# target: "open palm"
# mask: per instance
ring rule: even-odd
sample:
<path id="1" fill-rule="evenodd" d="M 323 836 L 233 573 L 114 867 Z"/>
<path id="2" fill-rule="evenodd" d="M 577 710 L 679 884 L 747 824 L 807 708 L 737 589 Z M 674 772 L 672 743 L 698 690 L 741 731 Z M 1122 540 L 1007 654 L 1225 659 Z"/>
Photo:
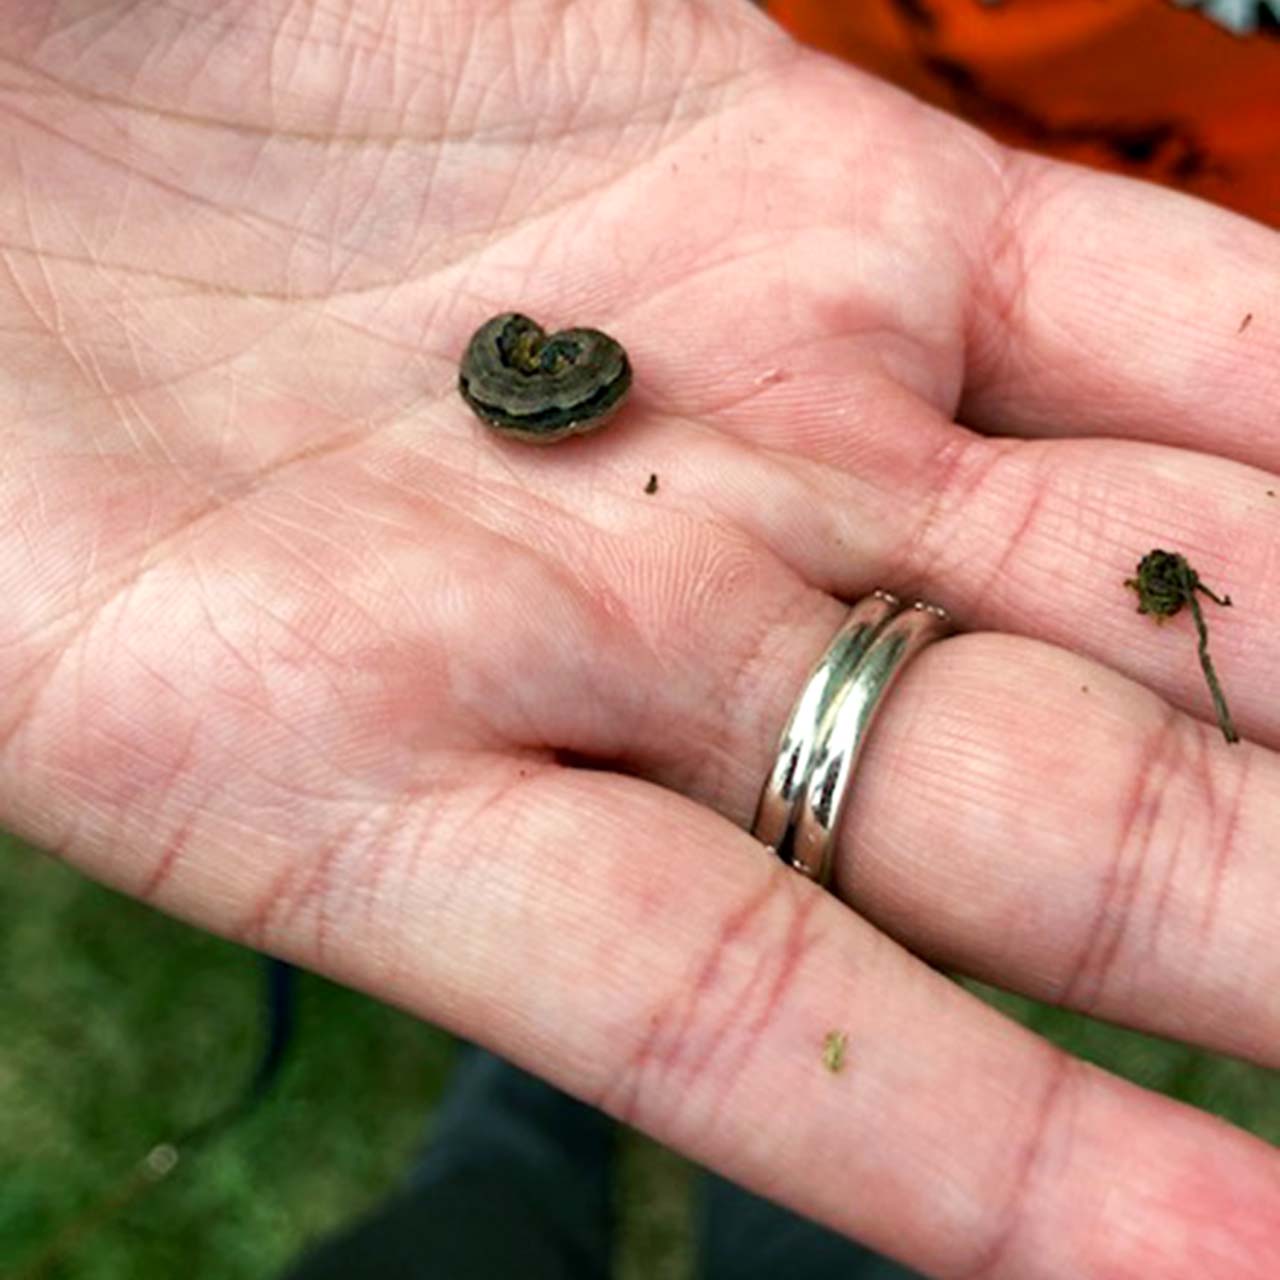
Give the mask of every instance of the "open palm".
<path id="1" fill-rule="evenodd" d="M 1279 242 L 1261 227 L 1158 191 L 1019 156 L 869 79 L 797 48 L 738 0 L 471 0 L 94 4 L 6 0 L 0 25 L 0 442 L 0 820 L 100 878 L 188 919 L 335 976 L 482 1042 L 718 1169 L 938 1277 L 1272 1277 L 1280 1271 L 1280 1158 L 1256 1139 L 1067 1058 L 974 1000 L 905 950 L 1009 987 L 1265 1063 L 1280 1063 L 1280 706 L 1271 694 L 1280 606 Z M 967 633 L 924 652 L 894 692 L 862 764 L 830 896 L 782 867 L 744 833 L 789 704 L 853 598 L 876 586 L 921 593 L 951 609 Z M 477 324 L 504 309 L 609 330 L 628 346 L 638 377 L 630 406 L 603 434 L 539 450 L 492 438 L 456 396 L 457 357 Z M 1228 748 L 1214 728 L 1188 629 L 1150 626 L 1122 585 L 1142 553 L 1177 548 L 1237 607 L 1213 617 L 1215 657 L 1245 743 Z M 848 1034 L 846 1070 L 823 1070 L 823 1037 Z"/>

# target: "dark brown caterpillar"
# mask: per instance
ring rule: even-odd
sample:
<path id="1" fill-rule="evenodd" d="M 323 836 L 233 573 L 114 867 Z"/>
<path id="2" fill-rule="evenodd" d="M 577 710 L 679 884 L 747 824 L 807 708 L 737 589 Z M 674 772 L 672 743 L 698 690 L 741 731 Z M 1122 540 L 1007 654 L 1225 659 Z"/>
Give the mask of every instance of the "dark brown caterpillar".
<path id="1" fill-rule="evenodd" d="M 626 352 L 616 340 L 593 328 L 571 328 L 548 335 L 534 320 L 512 311 L 491 318 L 475 332 L 461 361 L 458 390 L 477 416 L 504 436 L 532 443 L 547 443 L 599 428 L 618 410 L 629 390 L 633 376 Z"/>

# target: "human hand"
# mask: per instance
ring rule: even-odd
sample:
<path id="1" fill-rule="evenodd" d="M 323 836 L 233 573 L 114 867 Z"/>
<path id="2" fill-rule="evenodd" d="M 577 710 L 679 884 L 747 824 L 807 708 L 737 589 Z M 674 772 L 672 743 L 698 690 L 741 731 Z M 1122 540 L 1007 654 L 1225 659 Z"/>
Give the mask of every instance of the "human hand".
<path id="1" fill-rule="evenodd" d="M 478 1040 L 727 1174 L 939 1277 L 1273 1277 L 1280 1268 L 1280 1160 L 1260 1141 L 1068 1058 L 981 1004 L 908 953 L 1102 1016 L 1274 1065 L 1280 1057 L 1276 930 L 1280 712 L 1267 695 L 1280 593 L 1275 402 L 1280 258 L 1272 232 L 1155 190 L 1015 155 L 875 82 L 796 48 L 746 5 L 726 0 L 357 4 L 75 5 L 49 2 L 6 6 L 0 339 L 5 464 L 0 479 L 0 820 L 105 881 L 212 929 L 298 961 Z M 785 869 L 743 833 L 791 702 L 851 600 L 878 585 L 929 596 L 971 632 L 925 651 L 886 702 L 842 833 L 835 888 L 857 912 Z M 493 440 L 456 397 L 456 359 L 477 323 L 514 306 L 549 324 L 598 324 L 626 343 L 638 372 L 632 404 L 603 435 L 538 450 Z M 1245 744 L 1221 742 L 1186 635 L 1138 617 L 1123 578 L 1156 545 L 1176 546 L 1237 607 L 1214 627 L 1214 654 Z M 848 1034 L 845 1069 L 824 1069 L 823 1037 Z"/>

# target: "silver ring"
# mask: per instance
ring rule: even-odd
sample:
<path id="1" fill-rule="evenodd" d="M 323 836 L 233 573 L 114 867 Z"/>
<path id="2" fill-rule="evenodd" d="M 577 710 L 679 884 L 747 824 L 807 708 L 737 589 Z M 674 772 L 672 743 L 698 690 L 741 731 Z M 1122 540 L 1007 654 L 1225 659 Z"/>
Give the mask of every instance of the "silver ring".
<path id="1" fill-rule="evenodd" d="M 897 597 L 880 591 L 859 601 L 851 610 L 844 623 L 810 671 L 803 690 L 780 737 L 774 767 L 761 793 L 752 827 L 752 835 L 783 857 L 783 844 L 792 830 L 803 789 L 808 779 L 818 743 L 818 734 L 830 705 L 848 681 L 882 626 L 902 607 Z"/>
<path id="2" fill-rule="evenodd" d="M 776 763 L 761 793 L 751 833 L 797 871 L 825 886 L 830 878 L 835 834 L 848 794 L 855 767 L 885 695 L 908 662 L 923 647 L 951 630 L 949 615 L 937 607 L 919 600 L 906 609 L 890 593 L 878 592 L 858 603 L 812 671 L 780 739 Z"/>

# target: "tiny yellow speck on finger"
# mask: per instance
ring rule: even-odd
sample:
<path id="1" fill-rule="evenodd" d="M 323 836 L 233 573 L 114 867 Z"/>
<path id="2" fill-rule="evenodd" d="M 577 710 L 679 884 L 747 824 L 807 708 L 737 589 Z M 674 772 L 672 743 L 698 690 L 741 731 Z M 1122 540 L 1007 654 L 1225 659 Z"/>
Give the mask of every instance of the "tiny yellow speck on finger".
<path id="1" fill-rule="evenodd" d="M 840 1072 L 844 1067 L 847 1036 L 844 1032 L 832 1030 L 827 1033 L 824 1039 L 822 1061 L 827 1070 L 834 1074 Z"/>

